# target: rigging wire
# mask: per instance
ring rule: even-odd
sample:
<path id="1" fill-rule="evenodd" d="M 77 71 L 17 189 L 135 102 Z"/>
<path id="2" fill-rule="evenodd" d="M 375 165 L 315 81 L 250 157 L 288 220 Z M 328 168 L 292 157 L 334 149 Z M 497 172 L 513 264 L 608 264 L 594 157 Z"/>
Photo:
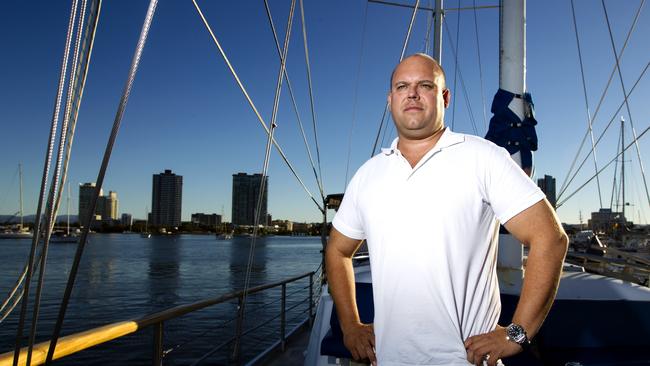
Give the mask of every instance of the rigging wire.
<path id="1" fill-rule="evenodd" d="M 249 250 L 244 285 L 244 291 L 240 307 L 240 312 L 244 314 L 248 295 L 256 242 L 260 220 L 262 205 L 262 201 L 265 195 L 267 175 L 269 166 L 273 136 L 276 126 L 276 119 L 280 96 L 283 77 L 286 66 L 286 59 L 288 51 L 296 0 L 292 0 L 287 25 L 280 68 L 275 93 L 271 122 L 271 130 L 267 140 L 263 167 L 255 214 L 253 233 Z M 267 222 L 267 217 L 264 217 L 264 221 Z M 242 325 L 239 321 L 238 328 Z M 240 334 L 240 328 L 236 333 Z"/>
<path id="2" fill-rule="evenodd" d="M 20 167 L 18 167 L 12 177 L 10 182 L 8 186 L 9 188 L 6 192 L 2 198 L 0 198 L 0 210 L 4 204 L 4 203 L 9 195 L 10 189 L 13 188 L 14 182 L 15 184 L 16 179 L 19 175 L 20 169 Z"/>
<path id="3" fill-rule="evenodd" d="M 636 129 L 635 129 L 632 115 L 627 98 L 625 104 L 633 135 L 635 143 L 635 146 L 645 190 L 648 203 L 650 206 L 650 194 L 648 190 L 647 182 L 643 162 L 641 155 L 640 148 L 636 139 Z M 610 40 L 612 48 L 616 63 L 616 67 L 618 74 L 623 94 L 623 96 L 627 94 L 625 86 L 620 68 L 620 60 L 617 56 L 617 52 L 612 33 L 609 19 L 607 11 L 604 1 L 605 0 L 601 0 L 608 28 Z M 642 0 L 640 7 L 641 8 L 645 2 L 645 0 Z"/>
<path id="4" fill-rule="evenodd" d="M 270 131 L 242 83 L 229 60 L 201 10 L 196 0 L 192 0 L 195 7 L 206 28 L 213 40 L 239 87 L 257 118 L 259 122 L 267 134 L 270 134 Z M 301 179 L 276 140 L 272 139 L 274 146 L 294 176 L 298 181 L 311 199 L 322 213 L 325 209 L 315 199 L 312 194 Z"/>
<path id="5" fill-rule="evenodd" d="M 456 91 L 458 71 L 458 53 L 454 51 L 454 73 L 453 90 Z M 456 35 L 456 45 L 459 46 L 460 22 L 461 18 L 460 17 L 461 12 L 457 12 Z M 451 130 L 454 131 L 455 121 L 456 107 L 457 103 L 455 97 L 452 108 L 452 115 Z M 460 0 L 457 0 L 458 7 L 460 7 Z"/>
<path id="6" fill-rule="evenodd" d="M 83 36 L 87 37 L 83 40 L 84 46 L 80 50 L 85 53 L 84 62 L 78 65 L 77 80 L 76 85 L 81 85 L 75 88 L 78 92 L 75 99 L 75 103 L 73 107 L 72 120 L 70 121 L 69 128 L 66 153 L 62 176 L 67 176 L 68 164 L 69 164 L 78 112 L 81 99 L 86 82 L 86 78 L 91 55 L 97 29 L 97 23 L 99 20 L 99 15 L 101 8 L 101 0 L 94 0 L 90 8 L 90 15 L 86 31 Z M 0 311 L 4 311 L 6 306 L 16 294 L 18 289 L 25 279 L 29 265 L 26 262 L 23 271 L 14 285 L 7 298 L 0 307 Z M 22 296 L 23 291 L 21 290 L 10 309 L 3 313 L 0 319 L 0 324 L 10 314 Z M 62 190 L 59 190 L 59 196 L 56 202 L 60 202 Z M 40 254 L 37 260 L 36 268 L 37 270 L 40 262 Z M 56 210 L 58 212 L 58 205 Z"/>
<path id="7" fill-rule="evenodd" d="M 430 52 L 430 41 L 434 38 L 430 37 L 430 36 L 433 25 L 433 11 L 431 17 L 427 16 L 427 20 L 426 31 L 424 40 L 423 45 L 423 53 L 428 54 L 431 52 L 433 52 L 432 47 Z M 429 8 L 432 8 L 432 5 L 431 0 L 429 0 Z"/>
<path id="8" fill-rule="evenodd" d="M 123 91 L 103 158 L 96 182 L 96 188 L 93 193 L 90 203 L 89 212 L 94 212 L 98 201 L 99 191 L 102 187 L 106 171 L 122 120 L 135 78 L 158 1 L 156 0 L 150 0 L 149 6 L 146 15 L 130 68 L 126 84 Z M 80 263 L 87 240 L 90 228 L 91 215 L 89 213 L 84 222 L 84 228 L 77 247 L 73 264 L 71 268 L 63 299 L 61 303 L 58 316 L 49 347 L 45 364 L 48 365 L 52 361 L 57 342 L 62 328 L 63 322 Z"/>
<path id="9" fill-rule="evenodd" d="M 588 132 L 590 136 L 592 147 L 592 153 L 594 165 L 594 171 L 597 172 L 598 170 L 597 158 L 595 148 L 595 144 L 592 125 L 592 120 L 589 107 L 588 97 L 584 72 L 584 69 L 580 44 L 575 13 L 574 0 L 571 0 L 571 5 L 575 38 L 576 38 L 577 49 L 578 53 L 581 76 L 584 98 L 587 115 Z M 597 175 L 596 180 L 597 184 L 599 201 L 600 207 L 603 207 L 602 201 L 602 197 L 600 181 L 599 177 Z"/>
<path id="10" fill-rule="evenodd" d="M 578 173 L 580 168 L 575 172 L 573 176 L 569 179 L 577 161 L 588 136 L 589 136 L 588 130 L 584 135 L 577 152 L 564 180 L 559 191 L 559 195 L 563 194 L 572 180 L 573 180 Z M 614 65 L 611 71 L 605 87 L 600 97 L 599 101 L 592 117 L 591 122 L 593 124 L 599 112 L 612 81 L 616 71 L 616 65 Z M 637 23 L 642 6 L 637 9 L 635 17 L 627 33 L 626 38 L 621 51 L 618 56 L 619 60 L 622 57 L 626 49 L 630 38 Z"/>
<path id="11" fill-rule="evenodd" d="M 54 147 L 58 123 L 67 67 L 72 39 L 72 36 L 78 1 L 72 0 L 72 5 L 64 50 L 57 91 L 55 99 L 55 103 L 46 152 L 44 165 L 38 202 L 34 228 L 34 233 L 28 261 L 28 268 L 26 280 L 24 287 L 24 295 L 21 304 L 21 308 L 15 343 L 13 365 L 17 366 L 20 353 L 21 342 L 29 297 L 29 291 L 35 260 L 35 252 L 39 242 L 41 219 L 41 215 L 45 198 L 45 194 Z"/>
<path id="12" fill-rule="evenodd" d="M 612 209 L 613 205 L 614 198 L 614 194 L 617 186 L 617 182 L 618 162 L 618 158 L 615 162 L 614 172 L 613 177 L 613 183 L 611 195 L 609 208 Z M 619 135 L 617 147 L 617 152 L 620 151 L 618 147 L 622 146 L 623 144 L 622 140 L 623 136 L 623 134 L 622 136 L 623 131 L 621 128 Z M 618 195 L 617 198 L 618 200 Z"/>
<path id="13" fill-rule="evenodd" d="M 362 64 L 364 47 L 367 24 L 368 2 L 366 1 L 364 10 L 362 31 L 361 34 L 361 45 L 359 53 L 359 59 L 357 69 L 353 101 L 352 117 L 350 130 L 348 138 L 348 147 L 346 163 L 345 177 L 343 191 L 346 189 L 348 182 L 349 170 L 351 155 L 352 138 L 357 116 L 358 94 L 358 90 Z"/>
<path id="14" fill-rule="evenodd" d="M 400 63 L 402 61 L 406 51 L 410 38 L 412 29 L 419 6 L 420 1 L 416 0 L 416 3 L 413 10 L 411 18 L 405 38 L 399 60 Z M 382 129 L 383 129 L 386 115 L 389 107 L 388 102 L 386 102 L 383 114 L 381 120 L 380 124 L 371 153 L 371 156 L 374 156 Z"/>
<path id="15" fill-rule="evenodd" d="M 471 107 L 469 96 L 463 77 L 462 70 L 458 66 L 458 74 L 461 85 L 461 90 L 463 91 L 463 95 L 466 105 L 468 109 L 469 118 L 473 128 L 475 135 L 478 135 L 478 131 L 473 111 Z M 456 56 L 457 50 L 450 35 L 449 28 L 447 22 L 443 22 L 445 27 L 447 31 L 446 33 L 450 43 L 450 46 L 454 55 Z"/>
<path id="16" fill-rule="evenodd" d="M 636 88 L 638 84 L 643 77 L 650 66 L 650 62 L 648 62 L 633 86 L 630 90 L 629 94 L 624 96 L 624 100 L 613 114 L 612 118 L 609 121 L 605 128 L 601 133 L 595 143 L 597 147 L 599 143 L 604 136 L 605 133 L 609 128 L 613 122 L 624 105 L 626 100 L 630 97 Z M 566 191 L 568 187 L 576 177 L 578 173 L 589 157 L 591 153 L 588 153 L 583 160 L 572 177 L 567 183 L 564 190 L 559 193 L 557 199 L 561 198 Z"/>
<path id="17" fill-rule="evenodd" d="M 73 95 L 80 49 L 82 28 L 84 22 L 87 3 L 87 0 L 83 0 L 80 5 L 76 35 L 75 46 L 72 56 L 72 63 L 68 83 L 66 101 L 61 128 L 61 133 L 59 141 L 59 146 L 57 154 L 55 171 L 53 175 L 48 199 L 46 209 L 47 226 L 45 228 L 41 253 L 41 265 L 39 271 L 39 275 L 34 302 L 31 329 L 26 364 L 30 365 L 36 335 L 36 331 L 40 309 L 42 291 L 46 272 L 47 256 L 51 234 L 54 226 L 59 205 L 59 202 L 55 202 L 55 197 L 62 192 L 66 181 L 66 176 L 61 176 L 61 167 L 67 138 L 69 118 Z"/>
<path id="18" fill-rule="evenodd" d="M 300 0 L 299 4 L 300 4 L 301 21 L 302 27 L 303 43 L 307 73 L 309 94 L 314 137 L 316 147 L 316 151 L 319 174 L 319 188 L 323 202 L 325 202 L 324 187 L 323 188 L 322 175 L 320 153 L 319 143 L 317 134 L 317 130 L 315 110 L 312 82 L 310 62 L 308 47 L 305 18 L 304 11 L 303 0 Z"/>
<path id="19" fill-rule="evenodd" d="M 562 201 L 557 204 L 557 208 L 561 207 L 566 201 L 576 194 L 589 183 L 599 174 L 603 171 L 629 148 L 633 145 L 650 130 L 650 126 L 647 126 L 638 136 L 611 160 L 604 166 L 593 176 L 590 178 Z"/>
<path id="20" fill-rule="evenodd" d="M 486 106 L 486 100 L 484 92 L 484 86 L 482 66 L 480 47 L 479 35 L 478 28 L 477 13 L 476 0 L 473 0 L 473 10 L 475 31 L 477 50 L 477 58 L 479 69 L 480 88 L 483 111 L 484 128 L 486 132 L 488 129 Z"/>
<path id="21" fill-rule="evenodd" d="M 298 124 L 307 152 L 308 156 L 317 184 L 320 184 L 319 178 L 306 135 L 300 114 L 299 113 L 291 82 L 289 77 L 288 72 L 285 67 L 284 75 L 292 102 L 293 108 L 297 118 Z M 271 14 L 269 5 L 267 0 L 264 0 L 267 16 L 270 24 L 276 47 L 277 51 L 280 58 L 282 57 L 282 53 L 278 39 L 276 30 L 273 21 Z"/>

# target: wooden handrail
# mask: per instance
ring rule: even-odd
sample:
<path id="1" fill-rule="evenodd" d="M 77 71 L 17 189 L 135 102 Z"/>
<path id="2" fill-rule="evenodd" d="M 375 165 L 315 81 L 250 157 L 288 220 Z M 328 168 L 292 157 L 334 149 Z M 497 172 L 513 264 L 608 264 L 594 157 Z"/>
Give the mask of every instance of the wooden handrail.
<path id="1" fill-rule="evenodd" d="M 148 315 L 141 318 L 117 322 L 76 333 L 60 338 L 57 343 L 53 359 L 55 360 L 136 332 L 154 324 L 158 324 L 207 307 L 242 297 L 246 291 L 242 290 L 221 296 L 175 307 Z M 284 280 L 262 285 L 250 289 L 245 293 L 249 295 L 312 276 L 316 272 L 309 272 L 304 274 L 292 277 Z M 31 364 L 35 366 L 43 364 L 46 358 L 50 341 L 35 344 L 32 353 Z M 0 366 L 11 366 L 13 363 L 14 351 L 0 354 Z M 27 347 L 22 347 L 19 359 L 19 366 L 25 365 L 27 352 Z"/>

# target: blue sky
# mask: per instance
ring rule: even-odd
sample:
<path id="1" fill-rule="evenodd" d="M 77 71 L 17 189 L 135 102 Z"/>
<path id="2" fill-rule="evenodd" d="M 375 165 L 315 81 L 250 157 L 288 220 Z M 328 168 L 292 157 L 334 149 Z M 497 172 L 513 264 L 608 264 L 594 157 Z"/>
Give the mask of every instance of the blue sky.
<path id="1" fill-rule="evenodd" d="M 190 1 L 160 1 L 104 183 L 104 189 L 117 191 L 121 210 L 141 219 L 150 203 L 152 174 L 168 169 L 184 176 L 183 220 L 195 212 L 223 213 L 229 220 L 232 174 L 239 172 L 261 172 L 266 136 L 231 76 Z M 384 106 L 389 74 L 398 59 L 412 10 L 360 1 L 304 1 L 323 178 L 326 194 L 344 191 L 350 145 L 349 177 L 369 156 Z M 68 1 L 0 2 L 0 39 L 3 49 L 0 65 L 0 215 L 18 211 L 17 163 L 23 162 L 25 213 L 35 212 L 70 7 Z M 556 176 L 559 191 L 586 130 L 587 118 L 569 1 L 528 1 L 527 22 L 527 84 L 535 102 L 538 122 L 539 150 L 535 156 L 537 177 L 546 174 Z M 75 139 L 69 179 L 73 187 L 71 212 L 76 213 L 78 183 L 95 181 L 146 10 L 148 1 L 104 1 Z M 264 120 L 270 120 L 279 63 L 262 0 L 256 1 L 198 1 Z M 447 110 L 446 122 L 457 131 L 485 135 L 473 11 L 448 12 L 446 16 L 443 62 L 455 104 Z M 577 20 L 583 56 L 589 105 L 592 116 L 615 62 L 600 1 L 575 0 Z M 274 218 L 301 221 L 321 221 L 318 211 L 274 150 L 269 171 L 269 211 Z M 276 138 L 312 193 L 320 196 L 285 85 L 282 91 Z M 498 87 L 498 9 L 486 9 L 477 11 L 483 85 L 488 117 L 491 100 Z M 300 17 L 297 11 L 292 33 L 287 66 L 297 97 L 297 104 L 315 157 Z M 644 8 L 621 61 L 624 82 L 628 92 L 650 59 L 646 36 L 650 31 L 650 16 Z M 626 152 L 628 218 L 646 223 L 650 220 L 650 212 L 634 149 Z M 621 48 L 641 0 L 605 1 L 617 50 Z M 584 218 L 600 207 L 595 180 L 557 211 L 563 222 L 578 223 L 580 210 Z M 649 125 L 650 80 L 645 75 L 629 99 L 632 117 L 638 134 Z M 616 74 L 593 125 L 598 136 L 612 117 L 619 114 L 630 120 L 625 108 L 615 115 L 623 94 Z M 597 151 L 600 167 L 614 157 L 619 131 L 617 123 L 607 131 Z M 427 13 L 419 12 L 407 53 L 422 52 L 427 25 Z M 281 41 L 284 36 L 290 0 L 269 0 Z M 604 206 L 609 207 L 612 188 L 613 164 L 600 179 Z M 591 158 L 568 189 L 565 197 L 594 174 Z M 647 137 L 640 140 L 642 158 L 650 156 Z M 473 1 L 447 1 L 445 7 L 471 6 Z M 469 100 L 478 129 L 474 132 L 465 99 Z M 456 68 L 463 74 L 467 98 L 457 77 Z M 458 64 L 451 48 L 450 37 L 458 51 Z M 497 1 L 477 1 L 477 5 L 494 5 Z M 633 135 L 628 125 L 626 137 Z"/>

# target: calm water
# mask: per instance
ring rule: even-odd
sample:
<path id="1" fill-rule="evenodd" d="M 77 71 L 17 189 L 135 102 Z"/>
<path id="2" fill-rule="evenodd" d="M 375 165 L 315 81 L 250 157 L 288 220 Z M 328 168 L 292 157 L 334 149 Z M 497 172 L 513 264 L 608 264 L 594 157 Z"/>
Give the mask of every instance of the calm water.
<path id="1" fill-rule="evenodd" d="M 175 306 L 225 294 L 242 288 L 251 239 L 242 238 L 220 241 L 211 236 L 185 235 L 144 239 L 135 234 L 94 234 L 89 238 L 65 320 L 63 335 L 117 321 L 130 319 Z M 188 364 L 234 335 L 232 318 L 236 315 L 236 302 L 220 305 L 165 323 L 164 349 L 174 348 L 163 360 L 166 365 Z M 320 263 L 320 237 L 267 237 L 257 239 L 251 279 L 252 286 L 280 280 L 317 269 Z M 76 247 L 76 244 L 52 244 L 49 249 L 37 341 L 42 341 L 50 338 Z M 152 330 L 146 329 L 138 333 L 80 353 L 59 363 L 67 365 L 151 364 Z M 0 296 L 4 300 L 28 258 L 31 240 L 0 240 Z M 280 287 L 250 298 L 246 309 L 251 311 L 250 319 L 269 319 L 278 315 Z M 279 322 L 276 318 L 267 329 L 254 332 L 243 342 L 244 358 L 249 357 L 277 339 Z M 19 312 L 19 307 L 0 326 L 0 353 L 13 350 Z M 294 323 L 306 315 L 307 303 L 299 304 L 297 299 L 286 306 L 297 305 L 286 317 Z M 302 289 L 308 286 L 308 279 L 287 288 L 287 293 L 300 293 L 300 300 L 304 300 Z M 203 364 L 223 364 L 227 362 L 222 351 Z"/>

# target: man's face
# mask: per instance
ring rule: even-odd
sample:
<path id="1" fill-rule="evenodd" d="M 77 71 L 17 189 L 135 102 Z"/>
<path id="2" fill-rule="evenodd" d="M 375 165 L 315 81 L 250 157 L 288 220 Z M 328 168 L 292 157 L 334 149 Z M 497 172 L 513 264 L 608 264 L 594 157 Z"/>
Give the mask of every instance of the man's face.
<path id="1" fill-rule="evenodd" d="M 388 103 L 397 129 L 400 137 L 419 140 L 429 137 L 444 127 L 444 109 L 448 106 L 450 97 L 449 92 L 444 86 L 442 74 L 432 60 L 419 56 L 411 56 L 400 63 L 394 72 L 391 84 L 391 90 L 388 96 Z"/>

